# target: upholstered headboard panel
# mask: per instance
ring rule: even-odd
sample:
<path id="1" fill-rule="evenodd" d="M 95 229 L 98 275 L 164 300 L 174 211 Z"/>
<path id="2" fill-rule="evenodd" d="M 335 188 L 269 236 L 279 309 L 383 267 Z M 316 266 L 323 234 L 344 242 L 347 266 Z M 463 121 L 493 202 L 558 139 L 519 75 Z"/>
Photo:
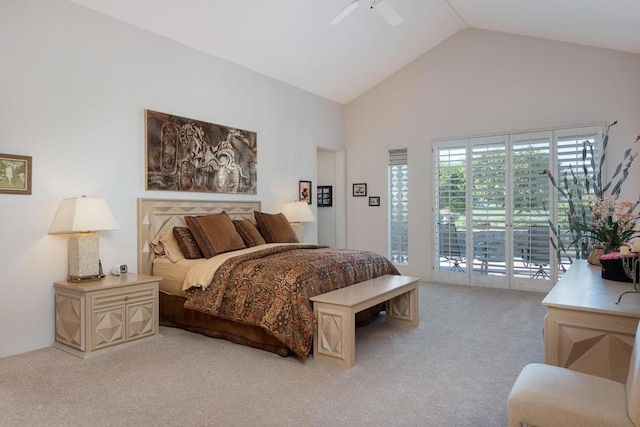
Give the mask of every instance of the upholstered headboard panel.
<path id="1" fill-rule="evenodd" d="M 138 255 L 138 274 L 151 274 L 153 265 L 154 253 L 151 249 L 150 244 L 158 234 L 175 226 L 184 226 L 184 216 L 194 215 L 192 216 L 214 214 L 226 211 L 234 219 L 244 218 L 253 220 L 253 211 L 261 211 L 261 201 L 227 201 L 193 200 L 149 199 L 139 198 L 137 205 Z"/>

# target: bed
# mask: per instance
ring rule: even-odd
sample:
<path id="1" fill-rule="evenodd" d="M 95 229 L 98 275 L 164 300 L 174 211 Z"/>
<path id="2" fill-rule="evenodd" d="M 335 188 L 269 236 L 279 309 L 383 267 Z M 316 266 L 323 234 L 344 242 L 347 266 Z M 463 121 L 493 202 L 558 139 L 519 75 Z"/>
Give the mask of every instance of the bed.
<path id="1" fill-rule="evenodd" d="M 294 355 L 303 361 L 309 355 L 316 323 L 309 297 L 385 274 L 399 274 L 394 266 L 383 256 L 366 251 L 356 251 L 292 242 L 280 242 L 255 244 L 202 258 L 177 260 L 164 252 L 167 245 L 158 249 L 158 242 L 176 228 L 185 231 L 187 221 L 224 215 L 238 223 L 249 221 L 254 223 L 254 212 L 261 212 L 261 203 L 257 201 L 229 201 L 138 199 L 138 273 L 160 276 L 159 313 L 161 325 L 175 327 L 261 349 L 284 356 Z M 358 314 L 357 323 L 365 324 L 375 318 L 383 307 L 379 306 Z"/>

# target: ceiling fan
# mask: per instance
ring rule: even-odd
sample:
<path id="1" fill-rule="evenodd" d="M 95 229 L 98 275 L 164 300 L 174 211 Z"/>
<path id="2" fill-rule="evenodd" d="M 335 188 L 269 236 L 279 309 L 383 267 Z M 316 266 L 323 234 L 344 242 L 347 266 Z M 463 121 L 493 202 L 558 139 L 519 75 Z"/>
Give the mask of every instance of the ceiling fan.
<path id="1" fill-rule="evenodd" d="M 383 0 L 354 0 L 349 4 L 343 10 L 330 21 L 328 25 L 335 25 L 342 21 L 362 3 L 366 2 L 370 4 L 370 9 L 375 10 L 392 26 L 398 25 L 403 21 L 393 8 Z"/>

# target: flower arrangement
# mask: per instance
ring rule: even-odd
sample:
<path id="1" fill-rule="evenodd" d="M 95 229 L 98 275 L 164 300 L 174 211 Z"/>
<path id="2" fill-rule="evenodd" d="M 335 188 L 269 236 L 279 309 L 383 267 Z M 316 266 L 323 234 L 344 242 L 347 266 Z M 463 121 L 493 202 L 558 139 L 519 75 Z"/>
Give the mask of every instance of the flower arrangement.
<path id="1" fill-rule="evenodd" d="M 593 144 L 588 141 L 583 142 L 582 157 L 582 164 L 575 169 L 571 164 L 568 169 L 562 172 L 561 185 L 557 182 L 550 171 L 545 171 L 551 182 L 567 205 L 567 221 L 572 241 L 568 247 L 575 246 L 577 258 L 587 258 L 591 247 L 601 245 L 605 251 L 616 250 L 632 238 L 640 235 L 640 231 L 634 230 L 636 221 L 639 217 L 636 210 L 640 204 L 640 195 L 634 203 L 618 201 L 622 187 L 628 176 L 630 168 L 638 154 L 633 152 L 633 146 L 624 152 L 622 161 L 618 164 L 609 182 L 603 183 L 603 167 L 605 162 L 610 128 L 618 123 L 616 121 L 607 126 L 603 139 L 602 154 L 598 163 L 596 164 Z M 560 263 L 562 251 L 570 257 L 560 237 L 561 229 L 548 220 L 553 234 L 551 241 Z M 639 135 L 633 143 L 640 141 Z"/>
<path id="2" fill-rule="evenodd" d="M 592 214 L 594 219 L 591 223 L 585 224 L 577 223 L 576 227 L 585 234 L 583 235 L 602 245 L 605 253 L 618 249 L 632 238 L 640 235 L 640 231 L 634 229 L 636 221 L 639 217 L 633 213 L 639 202 L 620 202 L 612 196 L 607 196 L 603 199 L 597 199 L 588 202 Z"/>

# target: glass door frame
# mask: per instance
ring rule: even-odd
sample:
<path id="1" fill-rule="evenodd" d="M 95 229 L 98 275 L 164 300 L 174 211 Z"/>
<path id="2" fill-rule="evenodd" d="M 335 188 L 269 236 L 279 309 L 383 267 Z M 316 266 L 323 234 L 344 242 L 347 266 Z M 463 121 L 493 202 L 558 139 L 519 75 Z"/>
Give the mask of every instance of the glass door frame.
<path id="1" fill-rule="evenodd" d="M 547 280 L 514 276 L 514 268 L 516 255 L 514 249 L 515 231 L 513 225 L 514 212 L 513 205 L 513 188 L 512 183 L 514 179 L 512 148 L 515 140 L 513 136 L 521 137 L 521 134 L 478 137 L 434 142 L 432 149 L 432 163 L 434 167 L 434 195 L 433 200 L 434 226 L 432 231 L 434 236 L 433 253 L 433 280 L 438 282 L 494 288 L 547 292 L 557 282 L 557 263 L 553 262 L 554 254 L 549 250 L 549 276 Z M 504 274 L 490 274 L 487 269 L 486 274 L 479 274 L 473 269 L 474 254 L 473 185 L 473 146 L 504 144 L 504 223 L 503 227 L 504 241 Z M 466 180 L 465 191 L 465 231 L 464 247 L 466 258 L 462 269 L 442 269 L 440 238 L 440 226 L 443 219 L 439 199 L 439 179 L 438 174 L 440 169 L 439 156 L 440 151 L 447 148 L 464 150 Z M 550 212 L 555 212 L 555 194 L 549 185 Z M 549 151 L 553 153 L 553 140 L 549 132 L 544 134 L 549 137 Z M 554 170 L 553 158 L 550 154 L 549 169 Z"/>

